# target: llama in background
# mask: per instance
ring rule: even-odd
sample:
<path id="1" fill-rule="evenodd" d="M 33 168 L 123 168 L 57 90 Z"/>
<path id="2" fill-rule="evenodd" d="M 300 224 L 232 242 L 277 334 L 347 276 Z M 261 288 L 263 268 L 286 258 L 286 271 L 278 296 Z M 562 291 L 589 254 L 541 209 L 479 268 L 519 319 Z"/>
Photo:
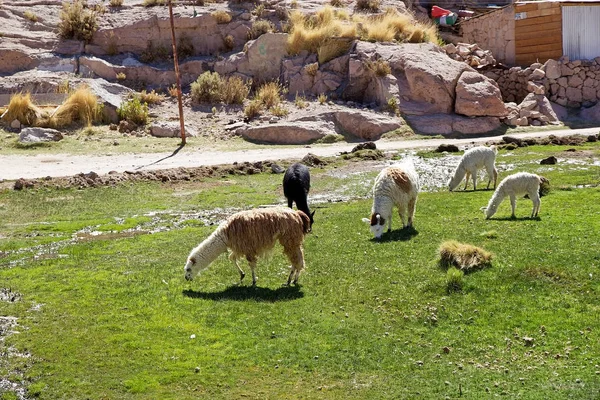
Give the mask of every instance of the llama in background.
<path id="1" fill-rule="evenodd" d="M 487 147 L 483 146 L 479 146 L 468 150 L 464 153 L 453 175 L 448 184 L 450 191 L 453 191 L 460 183 L 465 176 L 466 175 L 464 190 L 466 190 L 469 179 L 472 175 L 474 191 L 476 188 L 477 170 L 485 168 L 488 175 L 488 190 L 493 176 L 494 184 L 494 190 L 496 187 L 498 173 L 495 167 L 495 159 L 497 154 L 497 150 L 495 146 Z"/>
<path id="2" fill-rule="evenodd" d="M 314 212 L 311 213 L 308 204 L 308 199 L 307 197 L 310 190 L 310 173 L 308 167 L 300 163 L 295 163 L 286 170 L 283 180 L 283 189 L 284 195 L 287 199 L 288 203 L 288 207 L 293 208 L 291 207 L 295 201 L 297 209 L 304 212 L 310 218 L 311 228 L 314 221 Z"/>
<path id="3" fill-rule="evenodd" d="M 291 269 L 287 282 L 297 284 L 299 275 L 304 268 L 304 256 L 302 244 L 305 236 L 310 230 L 310 219 L 304 212 L 282 207 L 269 208 L 244 211 L 234 214 L 225 221 L 206 239 L 190 252 L 184 270 L 186 280 L 191 280 L 200 272 L 205 269 L 221 254 L 230 249 L 230 258 L 235 264 L 240 274 L 240 282 L 246 275 L 240 267 L 238 261 L 242 256 L 248 260 L 252 273 L 253 280 L 251 284 L 256 285 L 257 277 L 255 272 L 257 259 L 270 251 L 278 240 L 282 246 L 284 253 L 291 262 Z"/>
<path id="4" fill-rule="evenodd" d="M 363 221 L 370 224 L 371 230 L 376 239 L 382 236 L 386 222 L 388 226 L 388 232 L 391 232 L 392 220 L 392 211 L 394 206 L 398 207 L 398 212 L 402 222 L 403 228 L 412 226 L 418 194 L 420 189 L 419 178 L 412 161 L 405 161 L 403 163 L 384 168 L 376 178 L 373 188 L 373 194 L 374 198 L 370 218 L 363 218 Z"/>
<path id="5" fill-rule="evenodd" d="M 516 196 L 527 194 L 533 203 L 533 208 L 531 217 L 537 217 L 541 205 L 540 194 L 540 184 L 548 185 L 549 181 L 545 178 L 531 173 L 521 172 L 509 176 L 503 179 L 494 193 L 484 211 L 487 219 L 493 216 L 496 212 L 499 206 L 505 197 L 509 196 L 512 209 L 512 213 L 511 217 L 515 219 Z"/>

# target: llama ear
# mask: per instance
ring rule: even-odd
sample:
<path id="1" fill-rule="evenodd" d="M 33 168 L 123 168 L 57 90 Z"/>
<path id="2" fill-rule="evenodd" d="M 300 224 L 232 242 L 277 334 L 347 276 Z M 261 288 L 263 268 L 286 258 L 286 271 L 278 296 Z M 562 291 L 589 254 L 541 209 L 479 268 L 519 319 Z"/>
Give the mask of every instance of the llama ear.
<path id="1" fill-rule="evenodd" d="M 371 220 L 367 218 L 362 218 L 362 221 L 368 224 L 372 223 L 371 222 Z"/>

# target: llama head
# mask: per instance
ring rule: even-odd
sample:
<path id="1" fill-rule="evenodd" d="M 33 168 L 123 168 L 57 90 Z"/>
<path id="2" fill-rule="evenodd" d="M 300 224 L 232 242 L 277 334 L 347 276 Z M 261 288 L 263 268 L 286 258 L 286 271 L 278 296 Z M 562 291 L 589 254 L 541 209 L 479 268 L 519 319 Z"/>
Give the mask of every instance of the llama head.
<path id="1" fill-rule="evenodd" d="M 299 210 L 296 212 L 300 215 L 303 225 L 303 231 L 305 234 L 310 233 L 312 229 L 313 219 L 314 212 L 308 215 L 304 212 Z"/>
<path id="2" fill-rule="evenodd" d="M 384 228 L 386 220 L 378 213 L 373 213 L 370 219 L 366 218 L 362 218 L 363 222 L 368 223 L 373 234 L 375 238 L 380 239 L 384 231 Z"/>
<path id="3" fill-rule="evenodd" d="M 447 184 L 448 184 L 449 191 L 453 191 L 459 184 L 462 180 L 462 176 L 460 179 L 456 178 L 460 175 L 456 174 L 450 179 L 449 180 Z"/>
<path id="4" fill-rule="evenodd" d="M 185 279 L 189 281 L 193 280 L 197 273 L 198 273 L 198 269 L 193 267 L 195 267 L 197 263 L 197 262 L 195 258 L 193 257 L 189 257 L 185 265 L 184 269 Z"/>

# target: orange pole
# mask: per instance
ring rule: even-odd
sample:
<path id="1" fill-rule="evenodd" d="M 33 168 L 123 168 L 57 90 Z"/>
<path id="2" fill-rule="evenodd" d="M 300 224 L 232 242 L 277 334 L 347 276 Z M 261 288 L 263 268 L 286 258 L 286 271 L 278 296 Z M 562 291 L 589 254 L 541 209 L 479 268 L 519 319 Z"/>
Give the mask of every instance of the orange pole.
<path id="1" fill-rule="evenodd" d="M 179 113 L 180 126 L 182 146 L 186 144 L 186 137 L 185 133 L 184 120 L 182 100 L 182 95 L 180 75 L 178 60 L 177 49 L 175 34 L 173 13 L 172 6 L 172 0 L 169 0 L 168 3 L 171 31 L 172 37 L 172 43 L 174 66 L 176 78 L 177 93 Z"/>

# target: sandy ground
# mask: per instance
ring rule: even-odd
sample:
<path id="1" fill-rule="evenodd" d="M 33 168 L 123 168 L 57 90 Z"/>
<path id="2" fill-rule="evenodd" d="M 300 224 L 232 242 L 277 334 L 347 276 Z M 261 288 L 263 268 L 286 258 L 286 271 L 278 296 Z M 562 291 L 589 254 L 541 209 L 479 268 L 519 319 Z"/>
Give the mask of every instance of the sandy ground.
<path id="1" fill-rule="evenodd" d="M 111 171 L 120 172 L 142 170 L 152 170 L 183 167 L 193 167 L 229 164 L 236 162 L 252 162 L 269 160 L 300 159 L 309 153 L 319 156 L 334 156 L 345 151 L 351 151 L 356 144 L 346 143 L 337 143 L 328 145 L 300 146 L 291 148 L 274 146 L 267 149 L 232 151 L 189 150 L 185 148 L 175 154 L 169 153 L 125 154 L 105 156 L 83 156 L 66 154 L 25 156 L 11 155 L 0 156 L 0 180 L 33 179 L 37 178 L 69 176 L 93 171 L 98 174 L 106 174 Z M 484 143 L 490 141 L 499 141 L 502 137 L 477 137 L 479 138 L 410 140 L 386 141 L 381 140 L 376 142 L 378 149 L 385 151 L 436 147 L 442 144 L 466 145 L 472 143 Z M 599 128 L 576 129 L 565 129 L 540 132 L 522 133 L 514 135 L 520 138 L 539 137 L 553 135 L 558 136 L 599 134 Z"/>

